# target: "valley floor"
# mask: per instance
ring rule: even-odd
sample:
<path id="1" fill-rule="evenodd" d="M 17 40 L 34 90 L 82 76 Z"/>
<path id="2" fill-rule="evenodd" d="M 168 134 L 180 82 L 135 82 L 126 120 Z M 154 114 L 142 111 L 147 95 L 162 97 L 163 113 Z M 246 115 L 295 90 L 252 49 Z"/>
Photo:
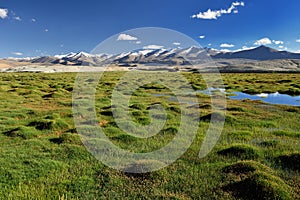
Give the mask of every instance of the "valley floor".
<path id="1" fill-rule="evenodd" d="M 300 199 L 300 107 L 281 105 L 270 105 L 260 101 L 242 100 L 231 100 L 227 98 L 226 117 L 224 128 L 221 136 L 213 150 L 204 158 L 200 159 L 198 155 L 201 145 L 204 141 L 209 124 L 208 118 L 212 113 L 210 97 L 202 94 L 197 96 L 201 108 L 190 108 L 201 115 L 198 132 L 194 141 L 186 153 L 172 165 L 157 171 L 140 175 L 124 173 L 111 169 L 94 158 L 81 142 L 74 125 L 72 109 L 72 94 L 76 73 L 0 73 L 0 167 L 0 199 L 7 199 Z M 178 128 L 182 109 L 179 104 L 162 96 L 152 95 L 157 93 L 170 94 L 168 89 L 155 84 L 145 86 L 135 91 L 130 101 L 130 112 L 135 122 L 144 125 L 152 122 L 149 116 L 149 107 L 154 104 L 161 103 L 167 111 L 168 119 L 162 131 L 154 137 L 142 139 L 126 135 L 116 124 L 112 114 L 111 97 L 113 90 L 124 72 L 106 72 L 97 86 L 96 103 L 97 123 L 113 143 L 125 149 L 136 152 L 148 152 L 162 147 L 172 140 Z M 300 74 L 236 74 L 222 74 L 224 85 L 228 91 L 241 91 L 249 94 L 270 93 L 278 92 L 296 96 L 300 96 Z M 183 73 L 195 90 L 205 90 L 205 83 L 199 73 Z"/>

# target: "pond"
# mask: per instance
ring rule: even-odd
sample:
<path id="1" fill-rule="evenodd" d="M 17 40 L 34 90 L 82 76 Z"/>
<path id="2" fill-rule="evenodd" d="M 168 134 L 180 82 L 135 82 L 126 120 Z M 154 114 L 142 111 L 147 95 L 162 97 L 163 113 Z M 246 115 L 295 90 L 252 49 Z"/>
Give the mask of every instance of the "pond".
<path id="1" fill-rule="evenodd" d="M 234 92 L 230 94 L 232 94 L 235 96 L 229 96 L 230 99 L 240 100 L 245 99 L 256 100 L 260 100 L 267 103 L 272 104 L 278 104 L 296 106 L 300 106 L 300 96 L 292 96 L 284 94 L 281 94 L 277 92 L 272 94 L 268 94 L 264 93 L 256 95 L 252 95 L 241 92 Z"/>
<path id="2" fill-rule="evenodd" d="M 255 95 L 251 95 L 246 93 L 240 92 L 231 92 L 233 93 L 226 92 L 226 90 L 225 89 L 213 88 L 208 88 L 207 90 L 203 90 L 197 91 L 204 94 L 210 95 L 216 92 L 221 92 L 227 94 L 230 99 L 239 100 L 249 99 L 252 100 L 260 100 L 266 103 L 273 104 L 287 105 L 296 106 L 300 106 L 300 96 L 293 96 L 285 94 L 281 94 L 278 92 L 270 94 L 264 93 L 259 94 Z"/>
<path id="3" fill-rule="evenodd" d="M 281 94 L 278 92 L 270 94 L 265 93 L 254 95 L 247 94 L 242 92 L 235 92 L 229 93 L 228 91 L 227 93 L 225 89 L 211 88 L 206 89 L 208 90 L 198 90 L 197 93 L 208 94 L 206 95 L 211 95 L 218 92 L 224 93 L 229 96 L 228 97 L 229 99 L 238 100 L 250 99 L 251 100 L 260 100 L 266 103 L 273 104 L 287 105 L 296 106 L 300 106 L 300 96 L 293 96 L 285 94 Z M 171 95 L 161 94 L 155 94 L 152 96 L 163 97 L 168 97 L 168 100 L 173 101 L 177 101 L 176 97 L 175 97 Z M 196 102 L 182 102 L 185 103 L 192 104 Z"/>

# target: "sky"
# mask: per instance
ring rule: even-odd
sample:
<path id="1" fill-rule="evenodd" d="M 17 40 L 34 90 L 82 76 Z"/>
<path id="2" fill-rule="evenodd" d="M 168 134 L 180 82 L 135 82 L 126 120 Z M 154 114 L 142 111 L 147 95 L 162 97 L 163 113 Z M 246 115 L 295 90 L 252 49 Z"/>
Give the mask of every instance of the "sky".
<path id="1" fill-rule="evenodd" d="M 261 45 L 266 45 L 273 48 L 295 52 L 300 52 L 300 1 L 294 0 L 289 1 L 277 0 L 239 0 L 235 1 L 229 0 L 153 0 L 146 1 L 138 0 L 87 0 L 83 1 L 51 0 L 1 0 L 0 5 L 0 57 L 29 57 L 47 55 L 65 54 L 70 52 L 91 51 L 100 43 L 114 35 L 117 41 L 122 42 L 126 41 L 136 44 L 138 48 L 145 48 L 151 44 L 144 44 L 140 39 L 133 35 L 121 33 L 128 30 L 145 27 L 158 27 L 170 29 L 184 34 L 196 41 L 202 46 L 227 51 L 233 51 L 255 47 Z M 180 46 L 179 42 L 175 40 L 171 43 L 175 46 Z"/>

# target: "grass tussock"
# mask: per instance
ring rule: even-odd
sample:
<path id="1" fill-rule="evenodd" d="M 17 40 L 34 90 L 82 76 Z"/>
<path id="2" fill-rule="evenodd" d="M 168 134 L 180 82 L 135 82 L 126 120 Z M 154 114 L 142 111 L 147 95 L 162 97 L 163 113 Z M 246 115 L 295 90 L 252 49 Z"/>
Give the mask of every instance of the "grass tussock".
<path id="1" fill-rule="evenodd" d="M 275 176 L 273 170 L 257 162 L 253 161 L 242 161 L 233 164 L 224 168 L 223 169 L 224 179 L 229 182 L 229 183 L 222 187 L 222 189 L 237 198 L 249 200 L 256 199 L 280 199 L 284 200 L 293 199 L 293 192 L 289 186 L 281 179 L 279 177 Z"/>
<path id="2" fill-rule="evenodd" d="M 81 140 L 77 134 L 67 133 L 65 133 L 61 135 L 57 138 L 53 138 L 49 140 L 52 142 L 58 144 L 69 144 L 82 145 L 82 141 Z"/>
<path id="3" fill-rule="evenodd" d="M 283 155 L 279 156 L 275 159 L 282 167 L 290 170 L 294 170 L 300 172 L 300 153 L 292 153 L 294 154 Z"/>
<path id="4" fill-rule="evenodd" d="M 35 128 L 31 127 L 20 126 L 20 127 L 15 128 L 11 130 L 4 132 L 4 135 L 11 137 L 19 137 L 25 139 L 29 139 L 36 138 L 39 134 L 39 133 Z"/>
<path id="5" fill-rule="evenodd" d="M 220 155 L 228 157 L 235 157 L 241 159 L 255 159 L 259 157 L 259 151 L 255 148 L 249 145 L 240 144 L 236 144 L 228 147 L 217 152 Z"/>

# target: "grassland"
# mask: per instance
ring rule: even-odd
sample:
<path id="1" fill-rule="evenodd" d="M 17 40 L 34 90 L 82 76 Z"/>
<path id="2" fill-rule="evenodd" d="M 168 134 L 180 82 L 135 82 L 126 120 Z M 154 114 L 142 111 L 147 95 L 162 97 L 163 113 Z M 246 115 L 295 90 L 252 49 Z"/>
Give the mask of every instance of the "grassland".
<path id="1" fill-rule="evenodd" d="M 187 152 L 173 164 L 161 170 L 141 175 L 126 174 L 109 168 L 94 158 L 83 146 L 74 126 L 72 110 L 72 91 L 76 74 L 45 74 L 14 73 L 10 74 L 0 74 L 0 144 L 0 199 L 7 199 L 300 199 L 300 108 L 282 105 L 271 105 L 258 101 L 245 100 L 241 101 L 228 100 L 226 122 L 220 139 L 211 153 L 203 159 L 199 159 L 198 154 L 209 124 L 207 120 L 202 120 L 199 125 L 199 129 L 195 140 Z M 114 87 L 122 74 L 121 72 L 108 72 L 98 84 L 96 96 L 96 108 L 98 123 L 113 142 L 123 148 L 138 152 L 145 152 L 160 148 L 172 140 L 179 125 L 180 105 L 165 98 L 151 95 L 157 93 L 169 93 L 167 89 L 157 86 L 146 86 L 136 91 L 131 101 L 130 110 L 135 121 L 141 124 L 149 124 L 148 108 L 155 103 L 161 103 L 167 111 L 168 120 L 164 128 L 157 136 L 144 140 L 128 136 L 117 127 L 112 116 L 110 98 Z M 243 91 L 248 93 L 277 92 L 294 95 L 300 95 L 300 74 L 223 74 L 223 78 L 226 89 L 234 91 Z M 199 94 L 200 110 L 203 119 L 211 114 L 210 98 Z M 205 84 L 199 74 L 185 74 L 195 89 L 205 89 Z"/>

